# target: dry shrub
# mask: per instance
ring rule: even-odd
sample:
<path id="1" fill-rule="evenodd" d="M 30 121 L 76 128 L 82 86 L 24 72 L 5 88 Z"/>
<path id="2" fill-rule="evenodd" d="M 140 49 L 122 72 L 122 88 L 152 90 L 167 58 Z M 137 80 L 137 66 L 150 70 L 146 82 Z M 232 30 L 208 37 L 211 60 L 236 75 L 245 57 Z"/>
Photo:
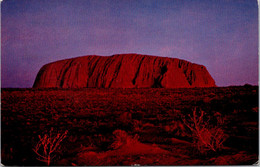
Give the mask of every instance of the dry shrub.
<path id="1" fill-rule="evenodd" d="M 142 132 L 143 130 L 142 122 L 139 120 L 133 120 L 133 131 L 138 132 Z"/>
<path id="2" fill-rule="evenodd" d="M 122 130 L 115 130 L 113 133 L 113 134 L 115 137 L 115 139 L 111 146 L 114 149 L 119 149 L 121 146 L 126 145 L 132 144 L 138 141 L 139 137 L 138 135 L 135 135 L 133 138 L 127 134 L 128 133 Z"/>
<path id="3" fill-rule="evenodd" d="M 111 140 L 109 136 L 107 135 L 99 134 L 95 134 L 91 140 L 89 140 L 91 145 L 92 142 L 92 146 L 93 145 L 103 150 L 105 150 L 110 146 L 111 142 Z"/>
<path id="4" fill-rule="evenodd" d="M 223 142 L 226 140 L 227 136 L 224 132 L 220 127 L 211 125 L 210 123 L 210 119 L 205 116 L 204 111 L 199 111 L 201 112 L 197 113 L 196 108 L 193 110 L 193 115 L 189 114 L 187 119 L 186 120 L 183 116 L 182 119 L 183 121 L 186 126 L 191 130 L 194 144 L 201 153 L 207 153 L 208 151 L 212 151 L 216 152 L 222 150 L 223 148 Z"/>
<path id="5" fill-rule="evenodd" d="M 51 161 L 54 157 L 54 153 L 58 148 L 59 147 L 61 142 L 67 137 L 68 130 L 67 130 L 63 133 L 56 132 L 58 133 L 53 132 L 53 128 L 52 127 L 49 133 L 50 134 L 44 134 L 44 135 L 42 138 L 39 134 L 39 141 L 33 149 L 33 151 L 37 154 L 38 158 L 36 158 L 40 161 L 44 162 L 49 166 Z"/>
<path id="6" fill-rule="evenodd" d="M 189 135 L 186 133 L 186 129 L 182 121 L 180 120 L 174 120 L 172 121 L 171 121 L 169 125 L 164 126 L 164 130 L 168 133 L 174 134 L 175 136 L 179 136 L 184 137 Z"/>
<path id="7" fill-rule="evenodd" d="M 123 112 L 116 120 L 118 126 L 123 127 L 125 129 L 126 129 L 130 130 L 133 123 L 132 116 L 133 115 L 129 112 Z"/>

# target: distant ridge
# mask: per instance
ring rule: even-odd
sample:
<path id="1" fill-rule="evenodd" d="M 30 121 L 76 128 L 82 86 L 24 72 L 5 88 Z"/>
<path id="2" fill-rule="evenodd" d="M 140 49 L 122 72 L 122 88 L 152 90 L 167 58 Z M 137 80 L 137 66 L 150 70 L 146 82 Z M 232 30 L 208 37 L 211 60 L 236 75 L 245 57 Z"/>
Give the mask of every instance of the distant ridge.
<path id="1" fill-rule="evenodd" d="M 192 63 L 175 58 L 171 58 L 134 54 L 118 54 L 120 55 L 106 56 L 97 56 L 93 55 L 89 56 L 85 56 L 52 62 L 43 66 L 38 73 L 34 83 L 33 88 L 182 88 L 205 87 L 216 87 L 215 82 L 207 70 L 205 66 Z"/>

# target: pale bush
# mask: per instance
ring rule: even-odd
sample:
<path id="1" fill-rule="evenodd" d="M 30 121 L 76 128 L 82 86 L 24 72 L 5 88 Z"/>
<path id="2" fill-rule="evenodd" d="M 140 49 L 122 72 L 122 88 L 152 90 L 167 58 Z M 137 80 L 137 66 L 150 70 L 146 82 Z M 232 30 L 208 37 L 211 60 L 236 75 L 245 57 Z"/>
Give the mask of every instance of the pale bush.
<path id="1" fill-rule="evenodd" d="M 37 154 L 38 158 L 36 158 L 40 161 L 44 162 L 48 165 L 50 165 L 50 163 L 54 157 L 54 153 L 58 148 L 61 142 L 66 138 L 68 131 L 67 129 L 64 133 L 54 133 L 52 127 L 49 133 L 50 134 L 44 134 L 42 138 L 39 134 L 39 141 L 33 149 L 33 151 Z"/>
<path id="2" fill-rule="evenodd" d="M 193 142 L 194 144 L 201 153 L 205 153 L 210 150 L 215 152 L 219 151 L 224 148 L 223 147 L 223 142 L 226 140 L 227 136 L 221 128 L 217 126 L 214 126 L 210 124 L 210 120 L 209 118 L 205 119 L 204 111 L 200 111 L 198 115 L 196 109 L 193 110 L 193 115 L 188 115 L 188 117 L 186 120 L 183 116 L 182 119 L 185 125 L 191 130 L 193 138 Z"/>

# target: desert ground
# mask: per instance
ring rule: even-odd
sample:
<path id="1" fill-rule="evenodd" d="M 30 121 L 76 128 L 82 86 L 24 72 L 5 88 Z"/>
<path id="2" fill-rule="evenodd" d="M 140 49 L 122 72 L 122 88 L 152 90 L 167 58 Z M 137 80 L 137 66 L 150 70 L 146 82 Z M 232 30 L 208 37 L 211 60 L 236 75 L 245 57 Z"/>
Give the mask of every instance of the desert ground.
<path id="1" fill-rule="evenodd" d="M 259 155 L 258 120 L 258 86 L 244 85 L 246 86 L 205 88 L 166 89 L 162 88 L 136 89 L 97 89 L 93 88 L 79 89 L 2 89 L 1 96 L 1 163 L 5 165 L 63 165 L 70 166 L 93 165 L 249 165 L 257 163 Z"/>

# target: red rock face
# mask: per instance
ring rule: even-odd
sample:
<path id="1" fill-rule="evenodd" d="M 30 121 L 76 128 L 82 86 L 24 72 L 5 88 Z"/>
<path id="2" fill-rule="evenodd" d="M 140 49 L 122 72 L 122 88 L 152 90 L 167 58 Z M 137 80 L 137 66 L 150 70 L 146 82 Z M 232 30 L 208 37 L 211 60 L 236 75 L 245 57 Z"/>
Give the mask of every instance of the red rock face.
<path id="1" fill-rule="evenodd" d="M 204 87 L 216 87 L 215 82 L 204 66 L 191 63 L 187 61 L 174 58 L 170 58 L 133 54 L 120 54 L 122 55 L 104 56 L 86 56 L 63 60 L 51 63 L 43 66 L 38 73 L 33 86 L 35 88 L 181 88 Z"/>

